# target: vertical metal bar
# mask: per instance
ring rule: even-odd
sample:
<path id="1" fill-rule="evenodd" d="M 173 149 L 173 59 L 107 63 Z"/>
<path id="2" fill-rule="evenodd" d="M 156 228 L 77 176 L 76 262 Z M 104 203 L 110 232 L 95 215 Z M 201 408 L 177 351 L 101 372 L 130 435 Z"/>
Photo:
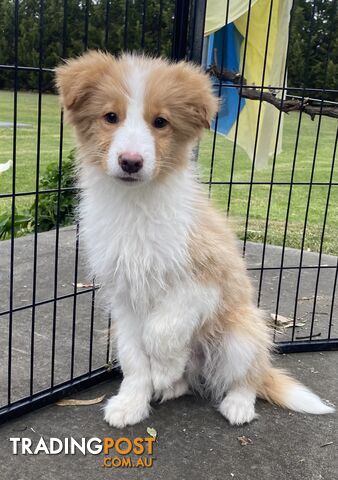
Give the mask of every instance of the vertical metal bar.
<path id="1" fill-rule="evenodd" d="M 176 0 L 174 17 L 173 32 L 172 50 L 171 57 L 175 60 L 181 60 L 186 57 L 187 49 L 188 24 L 189 22 L 189 12 L 190 0 Z"/>
<path id="2" fill-rule="evenodd" d="M 202 58 L 203 47 L 204 33 L 205 24 L 206 6 L 206 0 L 193 0 L 192 8 L 192 12 L 189 19 L 190 27 L 189 37 L 188 50 L 188 59 L 200 65 Z"/>
<path id="3" fill-rule="evenodd" d="M 33 264 L 32 300 L 31 334 L 31 345 L 30 368 L 30 395 L 33 396 L 34 382 L 34 347 L 35 337 L 36 301 L 37 268 L 38 225 L 39 219 L 38 217 L 39 197 L 40 163 L 41 145 L 41 126 L 42 104 L 42 90 L 43 70 L 42 72 L 44 51 L 43 48 L 44 24 L 44 0 L 40 0 L 39 11 L 39 64 L 38 87 L 38 106 L 37 145 L 36 175 L 35 186 L 35 200 L 34 223 L 34 241 Z"/>
<path id="4" fill-rule="evenodd" d="M 147 7 L 147 0 L 143 0 L 142 18 L 142 22 L 141 41 L 141 48 L 144 49 L 145 45 L 145 39 L 146 25 Z"/>
<path id="5" fill-rule="evenodd" d="M 108 48 L 109 36 L 109 29 L 110 11 L 110 0 L 106 0 L 105 5 L 105 31 L 104 46 L 106 50 Z"/>
<path id="6" fill-rule="evenodd" d="M 219 115 L 218 111 L 215 120 L 212 147 L 211 159 L 209 175 L 209 185 L 208 194 L 210 199 L 211 194 L 211 190 L 213 177 L 215 153 L 217 134 Z M 222 31 L 222 40 L 221 65 L 220 70 L 222 71 L 224 67 L 224 56 L 225 34 L 225 30 Z M 229 7 L 230 3 L 227 1 L 226 15 L 225 24 L 223 29 L 225 29 L 228 24 L 229 11 Z M 222 93 L 222 89 L 223 83 L 222 78 L 220 78 L 219 83 L 218 94 L 218 98 L 221 98 Z"/>
<path id="7" fill-rule="evenodd" d="M 78 274 L 79 252 L 79 224 L 77 221 L 76 228 L 76 241 L 75 254 L 74 277 L 73 303 L 73 310 L 72 314 L 73 316 L 72 322 L 71 357 L 71 370 L 70 377 L 72 381 L 74 377 L 74 371 L 75 351 L 76 329 L 76 323 L 77 301 L 77 290 Z"/>
<path id="8" fill-rule="evenodd" d="M 92 284 L 92 288 L 91 309 L 91 313 L 90 330 L 90 334 L 89 355 L 89 372 L 92 372 L 93 349 L 93 340 L 94 330 L 95 310 L 95 295 L 96 291 L 95 282 L 95 278 L 93 278 Z"/>
<path id="9" fill-rule="evenodd" d="M 260 122 L 262 107 L 262 98 L 264 90 L 264 86 L 269 44 L 270 34 L 270 30 L 273 7 L 273 0 L 270 0 L 270 6 L 269 11 L 267 31 L 265 43 L 265 48 L 263 64 L 263 69 L 262 73 L 260 94 L 258 111 L 255 138 L 253 155 L 248 196 L 247 209 L 245 224 L 243 244 L 243 255 L 245 255 L 248 229 L 250 213 L 251 201 L 252 194 L 256 160 L 259 132 Z"/>
<path id="10" fill-rule="evenodd" d="M 15 203 L 16 197 L 16 163 L 17 141 L 17 121 L 18 89 L 18 48 L 19 26 L 19 0 L 15 0 L 14 7 L 14 81 L 13 104 L 13 136 L 12 159 L 13 163 L 12 170 L 12 198 L 11 221 L 11 237 L 10 242 L 11 246 L 10 259 L 10 282 L 9 311 L 8 352 L 8 371 L 7 388 L 8 386 L 7 397 L 8 405 L 11 405 L 11 391 L 12 369 L 12 349 L 13 331 L 14 283 L 14 270 L 15 248 L 15 219 L 16 207 Z"/>
<path id="11" fill-rule="evenodd" d="M 128 46 L 128 29 L 129 11 L 129 0 L 125 0 L 125 4 L 124 21 L 124 29 L 123 46 L 124 50 L 126 50 Z"/>
<path id="12" fill-rule="evenodd" d="M 227 207 L 227 216 L 230 212 L 231 199 L 233 182 L 234 172 L 235 159 L 236 155 L 237 141 L 238 134 L 241 105 L 243 85 L 243 81 L 245 73 L 245 69 L 247 49 L 248 37 L 250 24 L 251 6 L 252 1 L 248 0 L 248 5 L 247 20 L 245 36 L 244 42 L 243 61 L 241 72 L 241 80 L 239 89 L 238 100 L 235 129 L 233 147 L 231 166 L 229 183 L 229 187 Z"/>
<path id="13" fill-rule="evenodd" d="M 87 50 L 88 48 L 88 43 L 89 25 L 89 4 L 90 0 L 86 0 L 85 3 L 85 10 L 84 12 L 85 16 L 84 31 L 84 35 L 83 40 L 84 50 Z"/>
<path id="14" fill-rule="evenodd" d="M 108 327 L 107 338 L 107 342 L 106 359 L 106 363 L 108 364 L 110 360 L 110 355 L 111 337 L 111 327 L 112 323 L 111 320 L 111 316 L 109 313 L 108 318 L 108 324 L 107 329 Z"/>
<path id="15" fill-rule="evenodd" d="M 158 25 L 157 31 L 158 29 L 157 44 L 157 55 L 160 55 L 161 51 L 162 30 L 162 26 L 163 8 L 163 0 L 160 0 L 159 5 Z"/>
<path id="16" fill-rule="evenodd" d="M 58 176 L 57 197 L 57 222 L 55 230 L 55 245 L 54 268 L 54 291 L 53 314 L 52 339 L 51 358 L 51 387 L 54 387 L 55 369 L 55 359 L 56 337 L 56 325 L 57 307 L 58 285 L 58 265 L 59 249 L 60 227 L 60 218 L 61 196 L 62 175 L 63 153 L 64 120 L 63 110 L 61 112 L 60 116 L 59 145 Z M 64 58 L 67 56 L 68 34 L 67 16 L 68 12 L 68 0 L 63 0 L 63 41 L 62 54 Z"/>

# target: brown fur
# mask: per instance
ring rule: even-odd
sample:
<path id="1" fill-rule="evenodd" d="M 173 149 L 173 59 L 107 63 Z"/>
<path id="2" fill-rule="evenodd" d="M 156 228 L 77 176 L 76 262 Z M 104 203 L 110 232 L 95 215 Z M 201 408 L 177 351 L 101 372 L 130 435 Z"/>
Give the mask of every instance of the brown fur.
<path id="1" fill-rule="evenodd" d="M 217 109 L 217 101 L 210 91 L 210 81 L 206 76 L 202 76 L 198 67 L 184 63 L 173 64 L 161 59 L 151 59 L 144 57 L 137 57 L 137 61 L 146 69 L 151 69 L 145 94 L 145 108 L 144 117 L 156 140 L 157 166 L 155 175 L 160 177 L 172 172 L 173 168 L 185 168 L 188 162 L 187 147 L 201 135 L 203 127 L 208 126 Z M 104 115 L 109 112 L 116 112 L 121 123 L 125 119 L 127 100 L 129 93 L 125 80 L 128 66 L 128 57 L 124 56 L 117 58 L 105 53 L 92 51 L 77 59 L 70 60 L 56 69 L 56 83 L 69 122 L 74 125 L 80 149 L 80 155 L 86 161 L 91 160 L 105 168 L 106 157 L 113 134 L 120 124 L 108 124 L 104 119 Z M 153 127 L 153 120 L 160 115 L 170 122 L 165 129 L 157 129 Z M 85 155 L 81 155 L 81 150 L 85 151 Z"/>

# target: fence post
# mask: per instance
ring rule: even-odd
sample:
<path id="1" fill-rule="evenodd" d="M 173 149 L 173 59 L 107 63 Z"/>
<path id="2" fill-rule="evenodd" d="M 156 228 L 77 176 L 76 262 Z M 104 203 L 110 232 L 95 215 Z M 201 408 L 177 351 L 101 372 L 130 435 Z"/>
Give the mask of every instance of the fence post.
<path id="1" fill-rule="evenodd" d="M 175 14 L 173 30 L 172 57 L 176 61 L 184 59 L 192 61 L 201 64 L 203 44 L 204 28 L 206 5 L 206 0 L 176 0 Z"/>

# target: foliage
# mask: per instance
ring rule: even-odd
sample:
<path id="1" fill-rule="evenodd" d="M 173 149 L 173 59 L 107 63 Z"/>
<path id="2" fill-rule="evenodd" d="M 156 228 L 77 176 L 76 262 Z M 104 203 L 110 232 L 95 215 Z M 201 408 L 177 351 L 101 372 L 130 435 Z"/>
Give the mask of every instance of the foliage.
<path id="1" fill-rule="evenodd" d="M 67 159 L 62 162 L 62 172 L 60 185 L 61 189 L 70 189 L 64 190 L 60 193 L 60 200 L 58 191 L 39 194 L 37 202 L 36 199 L 30 209 L 32 220 L 33 227 L 35 223 L 35 218 L 37 218 L 37 228 L 39 232 L 50 230 L 58 224 L 63 226 L 68 225 L 74 222 L 74 211 L 76 198 L 74 194 L 74 186 L 75 182 L 74 171 L 74 151 L 73 149 Z M 45 176 L 40 179 L 39 190 L 58 190 L 59 184 L 59 164 L 52 163 L 47 168 Z"/>
<path id="2" fill-rule="evenodd" d="M 133 50 L 144 50 L 151 53 L 170 55 L 173 17 L 175 2 L 171 0 L 163 0 L 159 2 L 155 0 L 134 0 L 128 3 L 128 12 L 125 0 L 68 0 L 64 22 L 64 0 L 19 0 L 18 25 L 18 64 L 37 67 L 41 63 L 43 67 L 52 68 L 59 63 L 62 57 L 71 57 L 82 53 L 86 48 L 105 49 L 114 54 L 126 49 Z M 288 75 L 290 85 L 294 87 L 306 86 L 316 88 L 338 89 L 338 69 L 337 0 L 294 0 L 290 31 Z M 15 0 L 0 0 L 0 64 L 13 65 L 15 61 Z M 18 88 L 23 89 L 37 89 L 39 84 L 39 73 L 32 71 L 18 71 Z M 0 73 L 0 88 L 13 89 L 13 71 L 3 69 Z M 40 78 L 43 91 L 53 91 L 53 74 L 45 72 Z M 86 33 L 86 17 L 88 13 L 88 28 Z M 40 18 L 43 19 L 40 30 Z"/>
<path id="3" fill-rule="evenodd" d="M 308 0 L 295 0 L 290 27 L 290 37 L 288 67 L 288 84 L 295 87 L 338 89 L 338 40 L 337 29 L 338 19 L 337 0 L 318 0 L 309 2 Z M 327 97 L 337 101 L 337 94 L 334 96 L 325 95 Z M 311 92 L 311 96 L 314 96 L 314 92 Z"/>
<path id="4" fill-rule="evenodd" d="M 126 49 L 133 50 L 144 50 L 151 53 L 170 55 L 173 8 L 176 3 L 171 0 L 158 1 L 154 0 L 147 0 L 146 8 L 143 0 L 128 1 L 128 22 L 125 28 L 126 8 L 126 0 L 97 0 L 88 2 L 84 0 L 67 0 L 66 19 L 64 23 L 64 0 L 19 0 L 18 22 L 18 65 L 39 67 L 40 60 L 43 67 L 52 68 L 59 63 L 61 58 L 70 57 L 81 54 L 86 48 L 107 50 L 114 54 Z M 14 0 L 0 0 L 0 64 L 13 66 L 15 59 L 14 28 L 15 4 Z M 38 72 L 18 71 L 18 85 L 20 89 L 37 89 L 39 82 Z M 13 72 L 3 70 L 0 74 L 0 88 L 13 89 Z M 41 79 L 43 91 L 53 90 L 53 73 L 44 73 Z M 88 13 L 88 29 L 86 34 L 86 17 Z M 40 30 L 40 18 L 44 19 Z M 41 2 L 45 6 L 41 12 Z"/>
<path id="5" fill-rule="evenodd" d="M 42 232 L 55 228 L 56 225 L 65 226 L 74 223 L 74 212 L 76 204 L 76 197 L 74 193 L 75 176 L 74 175 L 74 150 L 72 150 L 67 159 L 62 162 L 62 172 L 60 184 L 61 192 L 59 197 L 59 163 L 51 163 L 47 168 L 46 173 L 41 179 L 39 183 L 39 191 L 52 190 L 52 192 L 40 193 L 29 209 L 19 210 L 15 207 L 13 227 L 14 236 L 20 236 L 32 232 L 35 227 L 35 222 L 37 219 L 37 231 Z M 9 239 L 12 234 L 12 212 L 7 210 L 0 214 L 0 240 Z"/>
<path id="6" fill-rule="evenodd" d="M 31 223 L 32 219 L 29 212 L 18 213 L 17 209 L 15 209 L 14 214 L 14 219 L 13 226 L 14 236 L 19 236 L 28 232 L 31 230 Z M 12 233 L 12 212 L 6 211 L 0 215 L 0 240 L 6 239 L 10 237 Z"/>

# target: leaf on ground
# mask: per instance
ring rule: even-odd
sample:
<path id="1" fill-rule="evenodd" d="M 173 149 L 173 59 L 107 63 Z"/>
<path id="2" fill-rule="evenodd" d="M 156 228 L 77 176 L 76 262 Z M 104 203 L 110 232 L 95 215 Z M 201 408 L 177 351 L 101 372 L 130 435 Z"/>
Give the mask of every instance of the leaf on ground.
<path id="1" fill-rule="evenodd" d="M 155 429 L 151 427 L 147 427 L 147 432 L 152 438 L 156 439 L 157 437 L 157 433 L 156 429 Z"/>
<path id="2" fill-rule="evenodd" d="M 320 446 L 320 447 L 324 447 L 334 444 L 334 442 L 332 441 L 330 442 L 328 442 Z"/>
<path id="3" fill-rule="evenodd" d="M 61 406 L 84 406 L 97 404 L 102 402 L 106 395 L 102 395 L 102 396 L 92 399 L 63 399 L 56 402 L 56 405 Z"/>
<path id="4" fill-rule="evenodd" d="M 237 437 L 238 440 L 241 446 L 245 446 L 253 443 L 253 442 L 249 437 L 243 436 L 239 436 L 241 437 Z"/>
<path id="5" fill-rule="evenodd" d="M 294 323 L 293 319 L 286 317 L 283 316 L 278 314 L 276 317 L 276 315 L 271 313 L 270 315 L 274 323 L 275 327 L 292 328 L 293 326 L 297 327 L 301 327 L 305 326 L 305 322 L 296 322 L 295 326 Z"/>
<path id="6" fill-rule="evenodd" d="M 273 314 L 271 313 L 270 315 L 272 319 L 275 323 L 275 324 L 279 326 L 283 326 L 288 323 L 293 322 L 291 318 L 285 317 L 281 315 L 277 314 L 279 315 Z"/>
<path id="7" fill-rule="evenodd" d="M 76 286 L 78 288 L 92 288 L 94 287 L 93 283 L 77 283 Z M 74 286 L 74 282 L 72 285 Z"/>
<path id="8" fill-rule="evenodd" d="M 292 322 L 288 323 L 290 324 L 286 324 L 285 323 L 284 328 L 292 328 L 293 326 L 298 327 L 304 327 L 306 324 L 303 322 L 299 322 L 294 325 L 292 320 Z"/>

